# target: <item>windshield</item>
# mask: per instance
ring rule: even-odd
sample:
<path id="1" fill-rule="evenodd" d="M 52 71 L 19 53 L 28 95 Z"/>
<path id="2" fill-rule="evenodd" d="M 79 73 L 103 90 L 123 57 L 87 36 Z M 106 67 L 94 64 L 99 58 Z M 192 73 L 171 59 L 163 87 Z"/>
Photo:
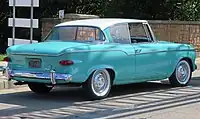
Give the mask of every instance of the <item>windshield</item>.
<path id="1" fill-rule="evenodd" d="M 73 40 L 82 41 L 87 41 L 85 42 L 92 41 L 101 41 L 105 40 L 104 37 L 103 32 L 99 29 L 94 27 L 82 26 L 67 26 L 63 27 L 55 27 L 43 41 L 55 40 L 70 41 L 75 41 Z"/>

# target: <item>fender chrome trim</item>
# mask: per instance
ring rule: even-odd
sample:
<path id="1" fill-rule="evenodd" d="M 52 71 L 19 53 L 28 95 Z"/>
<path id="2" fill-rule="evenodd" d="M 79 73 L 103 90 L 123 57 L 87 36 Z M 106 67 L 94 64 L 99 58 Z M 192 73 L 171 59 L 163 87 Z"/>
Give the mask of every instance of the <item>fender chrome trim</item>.
<path id="1" fill-rule="evenodd" d="M 180 50 L 168 50 L 156 51 L 152 51 L 141 53 L 128 53 L 122 50 L 81 50 L 67 51 L 65 53 L 61 53 L 56 55 L 43 54 L 39 54 L 29 53 L 30 54 L 26 53 L 14 53 L 10 55 L 19 55 L 34 56 L 42 56 L 55 57 L 70 53 L 74 53 L 87 52 L 106 52 L 117 51 L 125 53 L 127 56 L 133 55 L 144 54 L 156 53 L 159 52 L 157 53 L 162 52 L 175 52 L 190 51 L 195 51 L 195 49 L 184 49 Z"/>
<path id="2" fill-rule="evenodd" d="M 137 52 L 135 52 L 137 56 L 138 55 L 147 54 L 156 53 L 169 52 L 176 52 L 189 51 L 196 51 L 192 49 L 186 49 L 184 50 L 167 50 L 159 51 L 155 51 L 143 52 L 144 53 L 140 52 L 135 51 Z"/>

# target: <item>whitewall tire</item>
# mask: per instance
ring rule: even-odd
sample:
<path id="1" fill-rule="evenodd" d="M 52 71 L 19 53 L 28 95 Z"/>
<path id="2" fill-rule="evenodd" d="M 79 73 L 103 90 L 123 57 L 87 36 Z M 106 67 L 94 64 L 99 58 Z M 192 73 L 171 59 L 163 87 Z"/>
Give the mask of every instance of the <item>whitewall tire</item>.
<path id="1" fill-rule="evenodd" d="M 188 85 L 189 81 L 190 82 L 192 74 L 191 67 L 188 61 L 186 60 L 182 60 L 177 64 L 176 68 L 173 73 L 169 78 L 169 80 L 171 84 L 171 85 L 176 86 L 184 86 Z"/>
<path id="2" fill-rule="evenodd" d="M 83 87 L 85 90 L 88 96 L 92 99 L 101 99 L 105 98 L 109 95 L 111 88 L 111 81 L 112 83 L 110 73 L 105 69 L 99 69 L 95 71 L 90 75 L 90 76 L 83 86 Z"/>

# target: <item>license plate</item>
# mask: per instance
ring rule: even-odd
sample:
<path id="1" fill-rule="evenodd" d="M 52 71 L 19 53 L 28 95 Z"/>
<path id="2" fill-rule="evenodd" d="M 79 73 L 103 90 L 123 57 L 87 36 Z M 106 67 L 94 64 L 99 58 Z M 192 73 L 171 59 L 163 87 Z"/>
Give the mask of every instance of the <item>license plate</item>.
<path id="1" fill-rule="evenodd" d="M 29 59 L 29 68 L 40 68 L 41 66 L 41 60 L 39 59 Z"/>

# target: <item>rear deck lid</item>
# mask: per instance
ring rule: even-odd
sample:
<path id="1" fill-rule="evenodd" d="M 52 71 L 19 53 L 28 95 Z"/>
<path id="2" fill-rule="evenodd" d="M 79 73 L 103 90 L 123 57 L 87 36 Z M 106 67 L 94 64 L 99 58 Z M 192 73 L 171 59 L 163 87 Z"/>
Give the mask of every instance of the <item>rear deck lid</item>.
<path id="1" fill-rule="evenodd" d="M 37 55 L 57 55 L 64 52 L 67 49 L 71 48 L 85 46 L 90 44 L 85 43 L 71 42 L 40 42 L 42 43 L 26 44 L 22 45 L 18 45 L 12 46 L 7 49 L 7 52 L 13 54 L 20 54 Z"/>

